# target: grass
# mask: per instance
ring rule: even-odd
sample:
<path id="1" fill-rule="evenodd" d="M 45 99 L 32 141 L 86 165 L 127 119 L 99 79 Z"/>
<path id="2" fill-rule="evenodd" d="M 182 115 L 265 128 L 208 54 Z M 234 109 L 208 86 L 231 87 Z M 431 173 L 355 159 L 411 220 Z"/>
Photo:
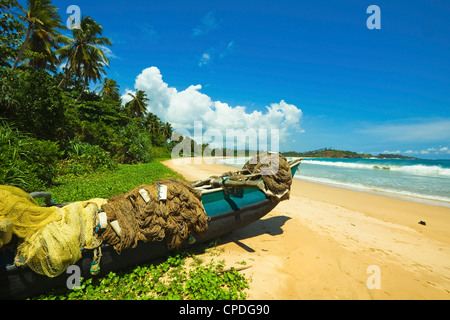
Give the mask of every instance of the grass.
<path id="1" fill-rule="evenodd" d="M 119 165 L 117 169 L 98 172 L 82 177 L 76 177 L 66 176 L 58 177 L 55 186 L 45 191 L 51 192 L 53 200 L 57 203 L 80 201 L 96 198 L 109 198 L 116 194 L 124 193 L 143 184 L 151 184 L 157 180 L 167 178 L 175 178 L 184 179 L 179 175 L 156 160 L 149 163 L 130 165 Z"/>
<path id="2" fill-rule="evenodd" d="M 200 258 L 192 253 L 183 252 L 172 255 L 160 264 L 148 264 L 136 266 L 118 273 L 110 272 L 107 276 L 82 279 L 80 287 L 71 290 L 67 289 L 53 291 L 35 298 L 46 300 L 114 300 L 118 299 L 149 300 L 191 299 L 200 300 L 212 300 L 221 299 L 234 300 L 246 298 L 245 288 L 249 288 L 249 280 L 234 268 L 223 271 L 224 265 L 224 260 L 216 261 L 214 257 L 206 263 Z M 58 178 L 57 185 L 47 190 L 52 193 L 53 200 L 58 203 L 87 200 L 93 198 L 108 198 L 116 194 L 126 192 L 142 184 L 151 184 L 157 180 L 165 178 L 176 178 L 183 179 L 182 177 L 159 162 L 155 160 L 149 163 L 133 165 L 119 165 L 116 170 L 99 172 L 83 177 L 63 176 Z M 213 249 L 208 249 L 213 256 L 218 256 L 221 251 Z M 217 241 L 210 244 L 210 247 L 216 247 Z M 244 260 L 236 264 L 245 264 Z"/>

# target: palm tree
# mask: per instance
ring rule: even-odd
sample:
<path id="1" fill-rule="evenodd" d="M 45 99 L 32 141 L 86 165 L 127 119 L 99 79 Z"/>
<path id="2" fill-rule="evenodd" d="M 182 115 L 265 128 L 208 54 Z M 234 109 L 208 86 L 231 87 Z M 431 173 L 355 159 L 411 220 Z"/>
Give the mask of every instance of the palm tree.
<path id="1" fill-rule="evenodd" d="M 163 128 L 162 122 L 160 120 L 157 116 L 155 116 L 150 123 L 150 132 L 151 134 L 157 136 L 155 135 L 160 135 Z"/>
<path id="2" fill-rule="evenodd" d="M 94 21 L 91 17 L 85 17 L 81 20 L 80 27 L 72 29 L 73 38 L 68 37 L 64 37 L 60 40 L 66 45 L 57 50 L 56 53 L 61 61 L 67 60 L 65 67 L 65 74 L 58 86 L 62 87 L 68 76 L 71 71 L 74 70 L 76 75 L 86 80 L 86 75 L 89 81 L 95 79 L 90 77 L 99 73 L 88 70 L 94 68 L 100 69 L 101 65 L 106 66 L 110 64 L 102 49 L 98 46 L 112 45 L 111 40 L 105 37 L 101 37 L 103 30 L 102 26 Z M 97 80 L 101 78 L 100 76 Z"/>
<path id="3" fill-rule="evenodd" d="M 86 87 L 91 80 L 95 83 L 101 79 L 101 78 L 105 73 L 103 61 L 99 59 L 95 60 L 96 57 L 91 57 L 91 59 L 83 63 L 77 75 L 79 78 L 84 80 L 82 88 L 80 94 L 76 100 L 77 103 L 80 99 Z"/>
<path id="4" fill-rule="evenodd" d="M 17 0 L 0 0 L 0 28 L 1 32 L 0 39 L 0 67 L 10 67 L 10 61 L 14 62 L 18 52 L 17 47 L 21 46 L 23 37 L 26 33 L 26 28 L 20 20 L 20 15 L 15 10 L 22 12 L 23 8 L 18 4 Z"/>
<path id="5" fill-rule="evenodd" d="M 125 106 L 128 110 L 129 113 L 131 117 L 143 117 L 146 112 L 147 103 L 145 102 L 149 101 L 146 94 L 143 90 L 137 90 L 135 94 L 133 96 L 132 92 L 127 94 L 132 97 L 132 100 L 126 103 Z"/>
<path id="6" fill-rule="evenodd" d="M 32 36 L 42 41 L 41 46 L 45 48 L 45 53 L 51 51 L 52 43 L 53 40 L 60 35 L 58 29 L 63 29 L 64 27 L 61 23 L 61 18 L 57 12 L 58 8 L 52 5 L 50 0 L 27 0 L 27 8 L 23 10 L 23 15 L 21 19 L 28 23 L 26 35 L 12 68 L 12 71 L 16 69 L 23 56 L 26 47 L 28 46 L 31 35 Z"/>
<path id="7" fill-rule="evenodd" d="M 101 89 L 99 94 L 103 97 L 108 97 L 114 100 L 118 101 L 120 97 L 119 92 L 119 86 L 117 82 L 113 79 L 105 78 L 104 81 L 101 86 L 97 87 L 96 90 Z"/>
<path id="8" fill-rule="evenodd" d="M 173 132 L 173 129 L 170 123 L 168 122 L 166 122 L 163 126 L 163 134 L 166 140 L 168 139 L 172 139 L 171 138 Z"/>
<path id="9" fill-rule="evenodd" d="M 28 59 L 28 65 L 35 69 L 47 69 L 55 73 L 57 69 L 58 60 L 54 50 L 59 48 L 58 41 L 60 35 L 52 36 L 45 32 L 42 32 L 42 30 L 35 30 L 31 35 L 27 44 L 25 53 Z"/>

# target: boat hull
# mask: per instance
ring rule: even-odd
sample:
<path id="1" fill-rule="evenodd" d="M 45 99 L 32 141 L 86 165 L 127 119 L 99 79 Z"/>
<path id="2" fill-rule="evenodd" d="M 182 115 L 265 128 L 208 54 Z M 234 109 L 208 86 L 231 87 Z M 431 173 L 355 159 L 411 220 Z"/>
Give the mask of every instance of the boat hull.
<path id="1" fill-rule="evenodd" d="M 0 271 L 0 299 L 23 299 L 41 294 L 51 289 L 67 286 L 68 281 L 71 281 L 71 277 L 73 273 L 65 273 L 53 278 L 37 274 L 28 267 L 21 267 L 9 266 Z M 273 209 L 279 203 L 266 199 L 257 203 L 241 207 L 236 210 L 232 210 L 211 216 L 206 233 L 194 235 L 198 243 L 203 243 L 220 237 L 232 231 L 243 227 L 260 219 Z M 105 275 L 112 271 L 117 271 L 125 268 L 144 263 L 148 263 L 158 258 L 164 257 L 170 253 L 165 242 L 140 242 L 136 248 L 125 250 L 119 255 L 111 246 L 107 245 L 102 246 L 101 270 L 100 275 Z M 94 253 L 90 250 L 83 251 L 82 257 L 76 264 L 80 269 L 82 278 L 91 278 L 90 269 Z M 184 245 L 185 248 L 189 247 L 187 240 Z"/>
<path id="2" fill-rule="evenodd" d="M 261 190 L 249 188 L 226 188 L 218 190 L 202 191 L 202 204 L 209 219 L 207 230 L 202 234 L 195 234 L 196 242 L 203 243 L 220 237 L 232 231 L 246 226 L 260 219 L 276 207 L 279 201 L 273 201 Z M 65 273 L 53 278 L 37 274 L 27 266 L 17 267 L 12 264 L 14 260 L 14 251 L 3 248 L 3 252 L 0 252 L 0 299 L 23 299 L 41 294 L 51 289 L 67 286 L 71 281 L 73 273 Z M 120 255 L 109 245 L 102 245 L 102 255 L 100 264 L 101 270 L 99 275 L 105 275 L 112 271 L 116 271 L 139 264 L 152 262 L 170 253 L 165 241 L 159 242 L 139 242 L 136 248 L 124 250 Z M 93 277 L 90 272 L 91 264 L 93 260 L 93 250 L 86 250 L 82 252 L 82 257 L 76 264 L 79 268 L 81 277 L 86 278 Z M 291 162 L 291 173 L 293 178 L 302 159 Z M 187 240 L 183 245 L 185 249 L 190 246 Z"/>

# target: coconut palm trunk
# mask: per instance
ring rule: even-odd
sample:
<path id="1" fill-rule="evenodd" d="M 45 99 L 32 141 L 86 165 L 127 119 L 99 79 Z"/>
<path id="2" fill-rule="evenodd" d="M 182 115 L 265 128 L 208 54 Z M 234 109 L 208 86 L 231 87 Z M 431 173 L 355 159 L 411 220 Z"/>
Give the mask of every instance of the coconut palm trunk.
<path id="1" fill-rule="evenodd" d="M 64 27 L 61 23 L 61 18 L 58 13 L 58 8 L 52 5 L 50 0 L 28 0 L 26 8 L 20 7 L 23 14 L 19 17 L 28 23 L 26 35 L 18 54 L 11 69 L 14 70 L 18 67 L 19 62 L 23 59 L 24 51 L 29 47 L 31 38 L 38 42 L 38 46 L 35 41 L 32 44 L 36 49 L 40 47 L 45 49 L 43 51 L 49 53 L 47 49 L 56 44 L 60 35 L 58 28 L 59 29 Z"/>
<path id="2" fill-rule="evenodd" d="M 28 26 L 28 27 L 25 39 L 22 45 L 14 63 L 11 69 L 11 70 L 15 70 L 17 68 L 18 64 L 21 60 L 25 49 L 29 40 L 31 33 L 33 29 L 33 23 L 30 22 Z"/>
<path id="3" fill-rule="evenodd" d="M 69 74 L 72 69 L 73 65 L 74 64 L 70 63 L 72 59 L 73 58 L 73 54 L 67 61 L 65 66 L 65 70 L 66 70 L 65 74 L 63 78 L 58 85 L 59 88 L 62 88 L 63 85 L 67 79 Z M 69 65 L 70 64 L 70 67 Z"/>
<path id="4" fill-rule="evenodd" d="M 88 82 L 88 79 L 85 79 L 84 84 L 83 82 L 83 86 L 79 95 L 75 101 L 76 103 L 81 99 L 82 95 L 83 94 Z"/>

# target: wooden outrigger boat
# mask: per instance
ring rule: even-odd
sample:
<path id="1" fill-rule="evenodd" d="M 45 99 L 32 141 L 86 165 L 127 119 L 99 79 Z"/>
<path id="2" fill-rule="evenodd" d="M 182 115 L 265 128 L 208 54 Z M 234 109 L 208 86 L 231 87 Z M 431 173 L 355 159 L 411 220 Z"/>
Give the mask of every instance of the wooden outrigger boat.
<path id="1" fill-rule="evenodd" d="M 274 201 L 253 182 L 246 184 L 237 184 L 233 181 L 220 179 L 209 183 L 198 181 L 191 185 L 202 192 L 201 200 L 209 221 L 207 231 L 200 235 L 194 234 L 197 244 L 215 239 L 258 220 L 275 208 L 280 201 Z M 20 267 L 14 266 L 15 250 L 8 246 L 0 249 L 0 299 L 22 299 L 40 294 L 52 289 L 65 286 L 70 273 L 63 273 L 53 278 L 38 274 L 25 265 Z M 101 275 L 151 261 L 164 256 L 170 253 L 165 242 L 139 242 L 137 247 L 122 251 L 120 255 L 109 244 L 102 244 Z M 92 250 L 83 250 L 81 259 L 75 264 L 80 267 L 82 278 L 92 277 L 90 271 L 93 254 Z M 300 163 L 301 159 L 289 160 L 292 177 L 294 177 Z M 36 193 L 31 196 L 38 197 L 47 196 L 47 200 L 51 199 L 49 193 Z M 191 245 L 186 241 L 182 247 L 187 247 Z"/>

